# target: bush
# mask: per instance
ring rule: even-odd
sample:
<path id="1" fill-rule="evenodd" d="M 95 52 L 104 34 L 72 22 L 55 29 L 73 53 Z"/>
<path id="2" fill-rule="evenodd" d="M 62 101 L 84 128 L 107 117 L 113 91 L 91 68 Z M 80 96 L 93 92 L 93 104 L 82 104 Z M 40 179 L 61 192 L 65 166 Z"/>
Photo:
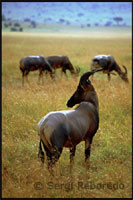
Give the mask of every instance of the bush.
<path id="1" fill-rule="evenodd" d="M 20 24 L 16 22 L 17 23 L 14 23 L 15 28 L 16 27 L 19 27 L 20 25 Z"/>
<path id="2" fill-rule="evenodd" d="M 12 24 L 12 22 L 8 22 L 10 23 L 7 25 L 11 26 Z"/>
<path id="3" fill-rule="evenodd" d="M 13 27 L 10 29 L 12 32 L 16 32 L 17 30 L 17 29 Z"/>
<path id="4" fill-rule="evenodd" d="M 87 24 L 87 27 L 90 27 L 91 25 L 92 24 Z"/>
<path id="5" fill-rule="evenodd" d="M 29 22 L 32 21 L 28 18 L 25 18 L 24 21 L 25 22 Z"/>
<path id="6" fill-rule="evenodd" d="M 21 33 L 23 30 L 23 28 L 21 26 L 19 30 Z"/>
<path id="7" fill-rule="evenodd" d="M 2 21 L 6 21 L 6 19 L 5 15 L 2 15 Z"/>
<path id="8" fill-rule="evenodd" d="M 23 28 L 22 27 L 18 28 L 14 27 L 11 27 L 10 31 L 14 32 L 18 31 L 22 32 L 23 30 Z"/>
<path id="9" fill-rule="evenodd" d="M 78 13 L 78 17 L 80 17 L 84 15 L 83 13 Z"/>
<path id="10" fill-rule="evenodd" d="M 33 28 L 36 28 L 36 22 L 35 21 L 31 21 L 31 24 Z"/>
<path id="11" fill-rule="evenodd" d="M 96 26 L 99 26 L 99 24 L 97 23 L 93 24 Z"/>
<path id="12" fill-rule="evenodd" d="M 6 23 L 4 23 L 4 27 L 7 28 L 8 26 L 8 24 Z"/>

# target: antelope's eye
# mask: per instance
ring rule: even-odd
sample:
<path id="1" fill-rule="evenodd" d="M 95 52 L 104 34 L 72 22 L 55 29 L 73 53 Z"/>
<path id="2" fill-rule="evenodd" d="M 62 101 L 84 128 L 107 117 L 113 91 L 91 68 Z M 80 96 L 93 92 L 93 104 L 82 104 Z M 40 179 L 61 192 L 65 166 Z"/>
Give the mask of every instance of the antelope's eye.
<path id="1" fill-rule="evenodd" d="M 88 80 L 86 81 L 89 86 L 91 83 L 91 82 L 92 81 Z"/>

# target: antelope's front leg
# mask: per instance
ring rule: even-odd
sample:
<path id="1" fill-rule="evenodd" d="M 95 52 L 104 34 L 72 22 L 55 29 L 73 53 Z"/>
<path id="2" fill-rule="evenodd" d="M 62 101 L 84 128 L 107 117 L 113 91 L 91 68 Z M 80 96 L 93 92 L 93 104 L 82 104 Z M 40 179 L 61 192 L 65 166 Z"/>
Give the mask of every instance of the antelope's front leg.
<path id="1" fill-rule="evenodd" d="M 72 172 L 72 168 L 74 163 L 74 159 L 76 148 L 76 146 L 72 147 L 74 148 L 70 148 L 70 174 Z"/>
<path id="2" fill-rule="evenodd" d="M 85 156 L 86 170 L 90 169 L 89 168 L 89 160 L 91 149 L 91 141 L 88 139 L 86 139 L 85 142 Z"/>

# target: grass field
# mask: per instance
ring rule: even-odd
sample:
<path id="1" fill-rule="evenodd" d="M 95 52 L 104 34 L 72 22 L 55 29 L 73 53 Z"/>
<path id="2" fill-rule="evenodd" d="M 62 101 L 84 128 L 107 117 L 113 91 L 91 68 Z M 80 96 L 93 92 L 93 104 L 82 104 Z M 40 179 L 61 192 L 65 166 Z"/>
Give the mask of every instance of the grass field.
<path id="1" fill-rule="evenodd" d="M 131 198 L 132 194 L 132 157 L 131 104 L 132 98 L 131 94 L 132 88 L 131 78 L 132 70 L 132 64 L 131 37 L 118 37 L 104 38 L 104 34 L 100 37 L 76 37 L 66 37 L 50 36 L 45 34 L 11 33 L 3 33 L 2 36 L 2 198 L 34 198 L 62 197 L 73 198 L 83 197 L 92 198 Z M 98 54 L 112 54 L 120 65 L 124 64 L 128 70 L 129 84 L 125 84 L 118 76 L 113 76 L 110 82 L 107 81 L 107 76 L 101 73 L 97 73 L 92 82 L 97 92 L 99 99 L 99 105 L 100 125 L 99 129 L 94 137 L 90 159 L 90 168 L 88 173 L 86 174 L 84 159 L 84 142 L 80 143 L 77 148 L 72 178 L 69 173 L 69 149 L 64 149 L 55 169 L 55 178 L 51 178 L 47 170 L 46 165 L 42 166 L 40 161 L 37 156 L 38 151 L 39 137 L 37 134 L 37 124 L 44 115 L 51 111 L 68 109 L 66 106 L 66 102 L 76 89 L 80 77 L 72 77 L 68 72 L 68 79 L 64 76 L 60 77 L 60 71 L 57 72 L 57 76 L 55 81 L 51 80 L 50 77 L 44 77 L 44 84 L 37 85 L 38 76 L 38 72 L 30 72 L 29 77 L 30 85 L 26 84 L 22 87 L 21 73 L 19 69 L 19 62 L 20 58 L 30 55 L 42 55 L 46 56 L 53 55 L 67 55 L 70 59 L 74 66 L 80 66 L 81 70 L 80 75 L 84 72 L 88 71 L 91 58 Z"/>

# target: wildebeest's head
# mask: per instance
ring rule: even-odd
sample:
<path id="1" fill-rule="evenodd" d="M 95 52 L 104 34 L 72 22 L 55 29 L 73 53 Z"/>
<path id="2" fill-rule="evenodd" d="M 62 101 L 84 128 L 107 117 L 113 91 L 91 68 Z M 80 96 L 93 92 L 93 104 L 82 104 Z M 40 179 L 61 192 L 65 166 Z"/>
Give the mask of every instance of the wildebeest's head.
<path id="1" fill-rule="evenodd" d="M 71 73 L 71 74 L 76 75 L 78 75 L 80 72 L 80 68 L 78 66 L 74 67 L 73 66 L 70 62 L 69 64 L 65 65 L 65 69 L 69 70 Z"/>
<path id="2" fill-rule="evenodd" d="M 119 74 L 122 79 L 126 82 L 128 83 L 129 81 L 127 75 L 127 68 L 123 65 L 122 65 L 125 71 L 126 72 L 122 72 L 122 70 Z"/>
<path id="3" fill-rule="evenodd" d="M 45 59 L 44 60 L 44 64 L 45 62 L 44 66 L 44 70 L 49 71 L 47 72 L 51 72 L 50 73 L 51 78 L 54 78 L 55 74 L 49 62 Z"/>
<path id="4" fill-rule="evenodd" d="M 102 69 L 100 68 L 106 69 L 107 65 L 108 64 L 106 59 L 102 58 L 104 59 L 101 58 L 100 60 L 96 58 L 95 58 L 91 61 L 90 68 L 91 70 L 98 69 Z"/>
<path id="5" fill-rule="evenodd" d="M 73 69 L 72 74 L 73 74 L 78 76 L 80 72 L 80 67 L 77 66 Z"/>
<path id="6" fill-rule="evenodd" d="M 90 71 L 83 74 L 80 79 L 79 84 L 76 91 L 74 93 L 70 98 L 67 103 L 67 104 L 68 107 L 72 107 L 76 104 L 78 104 L 82 102 L 83 101 L 88 101 L 90 92 L 94 91 L 94 87 L 92 85 L 90 80 L 89 79 L 90 76 L 96 72 L 104 70 L 102 69 L 95 69 L 97 70 Z"/>

